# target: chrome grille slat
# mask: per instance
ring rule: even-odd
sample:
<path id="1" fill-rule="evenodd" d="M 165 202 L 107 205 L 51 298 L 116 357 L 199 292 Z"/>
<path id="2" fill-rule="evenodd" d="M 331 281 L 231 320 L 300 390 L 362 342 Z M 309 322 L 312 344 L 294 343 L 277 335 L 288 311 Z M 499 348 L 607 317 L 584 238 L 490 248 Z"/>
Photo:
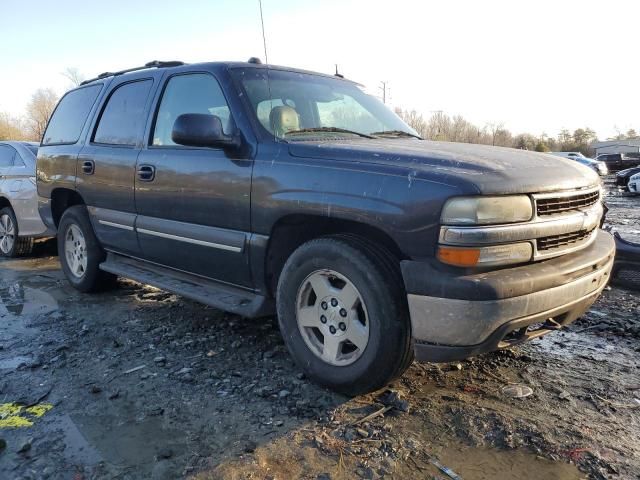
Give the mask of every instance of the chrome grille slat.
<path id="1" fill-rule="evenodd" d="M 574 244 L 584 240 L 590 236 L 594 231 L 581 230 L 576 232 L 539 238 L 536 240 L 537 244 L 537 251 L 546 251 Z"/>
<path id="2" fill-rule="evenodd" d="M 591 206 L 598 202 L 599 198 L 600 192 L 598 190 L 585 193 L 578 193 L 571 195 L 547 196 L 541 198 L 537 198 L 536 203 L 536 208 L 538 216 L 552 215 Z"/>

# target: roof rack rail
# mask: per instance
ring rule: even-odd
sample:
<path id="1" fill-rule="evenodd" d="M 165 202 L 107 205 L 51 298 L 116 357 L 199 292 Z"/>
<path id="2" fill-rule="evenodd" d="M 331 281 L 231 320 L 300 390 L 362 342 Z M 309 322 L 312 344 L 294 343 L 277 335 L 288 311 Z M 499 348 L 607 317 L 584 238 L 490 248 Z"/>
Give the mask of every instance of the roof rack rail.
<path id="1" fill-rule="evenodd" d="M 161 61 L 155 60 L 147 63 L 143 66 L 126 69 L 114 72 L 105 72 L 98 75 L 97 77 L 83 81 L 80 85 L 85 85 L 94 81 L 113 76 L 117 76 L 123 74 L 136 71 L 153 68 L 164 68 L 180 66 L 186 64 L 181 61 Z"/>

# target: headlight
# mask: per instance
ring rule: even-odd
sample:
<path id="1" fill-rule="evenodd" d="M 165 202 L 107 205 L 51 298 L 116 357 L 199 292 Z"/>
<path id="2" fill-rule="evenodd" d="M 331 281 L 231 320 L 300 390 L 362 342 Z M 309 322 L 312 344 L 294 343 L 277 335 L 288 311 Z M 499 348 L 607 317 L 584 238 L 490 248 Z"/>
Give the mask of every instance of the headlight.
<path id="1" fill-rule="evenodd" d="M 445 204 L 441 216 L 441 223 L 447 225 L 480 225 L 514 223 L 531 220 L 533 213 L 532 200 L 526 195 L 514 195 L 512 196 L 498 196 L 458 197 L 449 199 Z"/>

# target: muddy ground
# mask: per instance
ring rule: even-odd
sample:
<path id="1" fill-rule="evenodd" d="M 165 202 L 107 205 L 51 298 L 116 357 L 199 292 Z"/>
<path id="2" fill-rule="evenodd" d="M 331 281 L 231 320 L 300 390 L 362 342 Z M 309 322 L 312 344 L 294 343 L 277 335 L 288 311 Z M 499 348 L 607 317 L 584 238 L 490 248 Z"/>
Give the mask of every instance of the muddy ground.
<path id="1" fill-rule="evenodd" d="M 34 258 L 0 262 L 0 479 L 170 479 L 188 477 L 200 479 L 298 479 L 408 478 L 451 479 L 433 464 L 445 465 L 463 479 L 521 479 L 640 478 L 640 293 L 616 287 L 609 288 L 584 318 L 567 329 L 513 350 L 499 352 L 452 364 L 414 364 L 402 378 L 383 391 L 351 399 L 326 391 L 305 379 L 285 350 L 274 319 L 245 320 L 134 282 L 121 281 L 116 290 L 94 295 L 79 294 L 65 282 L 51 243 L 39 244 Z M 610 195 L 610 222 L 627 235 L 640 234 L 640 198 Z M 513 385 L 529 387 L 534 392 L 526 398 L 512 398 Z"/>

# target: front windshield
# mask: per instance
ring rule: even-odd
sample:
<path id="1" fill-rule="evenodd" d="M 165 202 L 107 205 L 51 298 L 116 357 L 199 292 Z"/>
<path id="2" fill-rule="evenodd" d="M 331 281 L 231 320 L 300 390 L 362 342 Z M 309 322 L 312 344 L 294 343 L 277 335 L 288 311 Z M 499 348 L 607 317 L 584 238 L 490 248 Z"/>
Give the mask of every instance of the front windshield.
<path id="1" fill-rule="evenodd" d="M 235 70 L 234 74 L 245 90 L 252 108 L 260 124 L 265 130 L 279 138 L 289 141 L 307 140 L 311 135 L 315 138 L 329 136 L 333 139 L 337 138 L 350 138 L 354 136 L 365 136 L 381 132 L 391 132 L 413 136 L 418 135 L 379 100 L 365 93 L 356 85 L 348 81 L 318 75 L 270 69 L 267 76 L 267 69 L 248 68 Z"/>

